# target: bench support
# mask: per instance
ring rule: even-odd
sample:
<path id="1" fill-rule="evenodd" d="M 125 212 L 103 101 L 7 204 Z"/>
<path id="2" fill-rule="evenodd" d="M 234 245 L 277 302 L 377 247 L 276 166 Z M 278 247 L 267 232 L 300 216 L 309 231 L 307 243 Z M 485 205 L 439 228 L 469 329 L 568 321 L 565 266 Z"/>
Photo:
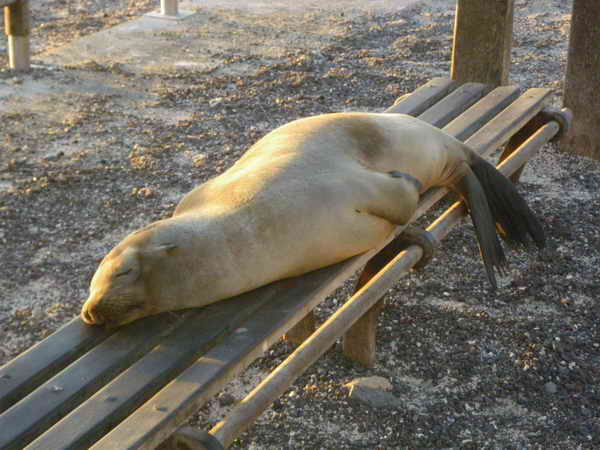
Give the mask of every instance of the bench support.
<path id="1" fill-rule="evenodd" d="M 310 311 L 306 316 L 287 332 L 284 336 L 284 340 L 285 340 L 295 347 L 300 345 L 315 331 L 316 327 L 316 320 L 313 311 Z"/>

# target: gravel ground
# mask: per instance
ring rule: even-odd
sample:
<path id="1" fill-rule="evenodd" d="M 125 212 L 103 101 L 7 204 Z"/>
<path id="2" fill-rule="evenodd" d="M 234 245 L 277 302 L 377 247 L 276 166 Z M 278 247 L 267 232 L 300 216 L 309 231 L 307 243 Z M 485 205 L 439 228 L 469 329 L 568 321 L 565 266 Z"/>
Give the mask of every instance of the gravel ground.
<path id="1" fill-rule="evenodd" d="M 58 328 L 77 313 L 98 260 L 125 234 L 148 222 L 170 215 L 180 195 L 230 166 L 250 144 L 275 127 L 296 118 L 324 112 L 357 110 L 378 111 L 433 77 L 449 74 L 454 6 L 450 0 L 420 3 L 403 10 L 326 10 L 261 12 L 211 9 L 203 12 L 204 24 L 194 37 L 217 31 L 234 33 L 249 47 L 220 49 L 212 55 L 219 63 L 209 69 L 183 68 L 177 71 L 135 73 L 120 65 L 88 61 L 75 67 L 44 64 L 45 52 L 56 46 L 152 9 L 150 1 L 91 1 L 75 14 L 69 13 L 74 4 L 57 0 L 34 5 L 34 50 L 40 59 L 35 71 L 22 76 L 0 71 L 0 92 L 38 80 L 63 84 L 110 82 L 126 91 L 145 92 L 137 97 L 100 89 L 74 96 L 51 94 L 23 104 L 9 98 L 0 110 L 0 352 L 0 365 Z M 545 224 L 550 244 L 542 255 L 510 251 L 511 267 L 497 292 L 489 292 L 469 221 L 452 232 L 430 266 L 401 280 L 388 294 L 379 329 L 378 363 L 369 370 L 344 360 L 337 346 L 325 355 L 235 443 L 234 448 L 264 449 L 525 448 L 600 448 L 600 338 L 597 323 L 600 316 L 600 233 L 598 226 L 600 163 L 560 153 L 550 145 L 525 170 L 520 190 Z M 565 65 L 571 1 L 516 1 L 512 81 L 524 87 L 556 88 L 555 103 L 559 104 Z M 281 342 L 192 420 L 197 427 L 209 429 L 229 407 L 290 353 L 289 345 Z M 344 385 L 355 378 L 376 375 L 388 379 L 401 406 L 374 408 L 351 401 Z M 351 291 L 349 283 L 317 310 L 321 320 L 328 316 Z M 257 39 L 277 41 L 278 51 L 267 56 L 251 44 Z M 187 38 L 174 34 L 167 37 L 178 44 Z M 432 212 L 422 223 L 432 220 L 442 209 Z M 310 45 L 298 41 L 306 35 Z"/>

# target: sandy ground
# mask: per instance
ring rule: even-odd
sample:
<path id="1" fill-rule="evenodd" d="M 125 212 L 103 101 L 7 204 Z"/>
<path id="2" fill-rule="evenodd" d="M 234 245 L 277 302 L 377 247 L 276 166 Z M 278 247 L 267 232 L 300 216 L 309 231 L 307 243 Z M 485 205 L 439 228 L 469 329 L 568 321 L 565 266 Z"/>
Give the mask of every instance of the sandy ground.
<path id="1" fill-rule="evenodd" d="M 342 2 L 324 8 L 316 2 L 278 2 L 276 12 L 264 7 L 237 9 L 235 2 L 209 2 L 185 23 L 130 34 L 132 41 L 114 45 L 108 53 L 93 49 L 95 32 L 123 23 L 155 8 L 155 1 L 34 2 L 34 70 L 28 74 L 0 73 L 0 365 L 76 316 L 98 261 L 124 235 L 150 221 L 169 216 L 181 195 L 230 166 L 252 142 L 274 127 L 299 117 L 323 112 L 357 110 L 378 111 L 431 78 L 448 75 L 454 14 L 453 1 L 430 1 L 399 9 L 394 1 Z M 405 277 L 387 296 L 388 305 L 381 318 L 379 359 L 375 369 L 365 369 L 345 361 L 336 348 L 323 357 L 236 443 L 236 448 L 360 449 L 425 448 L 592 448 L 600 446 L 600 355 L 599 316 L 600 233 L 598 227 L 600 163 L 563 154 L 549 145 L 525 170 L 521 190 L 543 221 L 551 243 L 542 256 L 510 252 L 511 269 L 495 294 L 488 290 L 469 221 L 447 237 L 434 263 L 421 274 Z M 565 64 L 571 2 L 555 0 L 516 1 L 512 81 L 524 87 L 552 87 L 557 91 L 553 101 L 559 106 Z M 387 377 L 403 406 L 378 409 L 349 402 L 344 384 L 357 376 Z M 276 346 L 227 390 L 237 400 L 290 353 L 284 342 Z M 208 404 L 192 422 L 206 430 L 225 413 L 224 400 Z M 350 291 L 348 285 L 318 310 L 322 319 L 332 312 Z M 0 68 L 7 64 L 0 51 Z"/>

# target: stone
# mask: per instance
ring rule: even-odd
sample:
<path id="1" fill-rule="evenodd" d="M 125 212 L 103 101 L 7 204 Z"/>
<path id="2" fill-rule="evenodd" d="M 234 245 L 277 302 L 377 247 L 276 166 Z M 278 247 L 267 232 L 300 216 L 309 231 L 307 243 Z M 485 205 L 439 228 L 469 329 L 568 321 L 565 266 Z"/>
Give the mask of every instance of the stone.
<path id="1" fill-rule="evenodd" d="M 391 383 L 385 378 L 377 376 L 367 377 L 358 378 L 344 385 L 349 391 L 349 400 L 368 405 L 374 408 L 397 407 L 402 405 L 401 400 L 396 397 L 391 393 L 392 387 Z"/>

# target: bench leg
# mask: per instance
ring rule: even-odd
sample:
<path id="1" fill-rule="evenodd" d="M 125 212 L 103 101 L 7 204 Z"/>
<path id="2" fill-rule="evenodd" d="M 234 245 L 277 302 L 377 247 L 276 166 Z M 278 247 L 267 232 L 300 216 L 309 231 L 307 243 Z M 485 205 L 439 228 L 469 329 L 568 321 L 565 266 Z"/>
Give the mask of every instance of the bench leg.
<path id="1" fill-rule="evenodd" d="M 412 226 L 408 226 L 405 231 L 393 240 L 367 263 L 357 282 L 355 292 L 359 290 L 366 284 L 383 268 L 402 251 L 410 245 L 415 244 L 422 247 L 424 256 L 414 268 L 422 268 L 431 260 L 437 243 L 431 234 Z M 359 319 L 355 323 L 346 333 L 343 340 L 343 352 L 346 357 L 367 367 L 373 367 L 376 359 L 376 336 L 378 317 L 384 305 L 383 296 L 370 310 Z"/>
<path id="2" fill-rule="evenodd" d="M 343 339 L 343 353 L 349 359 L 369 368 L 374 366 L 376 359 L 376 336 L 378 317 L 384 305 L 384 301 L 382 298 L 348 330 Z"/>
<path id="3" fill-rule="evenodd" d="M 314 313 L 311 310 L 304 318 L 293 327 L 285 334 L 284 339 L 294 346 L 296 347 L 302 344 L 316 329 L 316 325 Z"/>

